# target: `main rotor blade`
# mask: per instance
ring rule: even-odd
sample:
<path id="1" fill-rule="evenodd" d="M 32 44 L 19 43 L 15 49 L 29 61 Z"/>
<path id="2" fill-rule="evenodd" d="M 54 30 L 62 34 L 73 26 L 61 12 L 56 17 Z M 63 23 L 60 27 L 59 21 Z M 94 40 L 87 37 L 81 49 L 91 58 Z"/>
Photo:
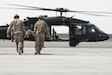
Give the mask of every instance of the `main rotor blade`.
<path id="1" fill-rule="evenodd" d="M 80 14 L 90 15 L 95 16 L 107 17 L 112 17 L 112 16 L 106 15 L 97 14 L 87 13 L 81 13 L 77 12 Z"/>
<path id="2" fill-rule="evenodd" d="M 39 10 L 45 10 L 52 11 L 56 11 L 54 9 L 44 8 L 31 6 L 23 5 L 11 4 L 4 4 L 7 5 L 14 6 L 25 7 L 26 9 Z"/>
<path id="3" fill-rule="evenodd" d="M 95 16 L 105 16 L 107 16 L 105 17 L 110 16 L 106 14 L 112 14 L 112 12 L 101 12 L 87 11 L 75 11 L 62 8 L 58 8 L 54 9 L 44 8 L 31 6 L 24 5 L 12 4 L 4 4 L 4 5 L 17 6 L 22 8 L 11 8 L 7 7 L 3 9 L 17 9 L 30 10 L 39 10 L 52 11 L 60 12 L 61 13 L 66 12 L 70 12 L 83 14 Z M 103 15 L 101 15 L 102 13 Z M 104 14 L 105 14 L 105 15 L 104 15 Z"/>
<path id="4" fill-rule="evenodd" d="M 33 9 L 30 9 L 30 8 L 10 8 L 10 7 L 0 7 L 0 9 L 23 9 L 23 10 L 33 10 Z M 34 10 L 36 10 L 34 9 Z"/>
<path id="5" fill-rule="evenodd" d="M 25 8 L 16 8 L 4 7 L 0 7 L 0 9 L 17 9 L 28 10 L 39 10 L 41 9 L 37 9 Z M 46 11 L 48 11 L 47 9 Z"/>
<path id="6" fill-rule="evenodd" d="M 83 13 L 96 13 L 107 14 L 112 14 L 112 12 L 100 12 L 88 11 L 75 11 L 69 10 L 67 11 L 72 12 Z"/>
<path id="7" fill-rule="evenodd" d="M 62 8 L 58 8 L 54 9 L 44 8 L 31 6 L 24 5 L 12 4 L 4 4 L 7 5 L 13 6 L 26 7 L 27 9 L 31 8 L 29 9 L 36 10 L 44 10 L 53 11 L 66 12 L 75 12 L 79 13 L 77 12 L 82 13 L 97 13 L 108 14 L 112 14 L 112 12 L 101 12 L 89 11 L 75 11 Z"/>

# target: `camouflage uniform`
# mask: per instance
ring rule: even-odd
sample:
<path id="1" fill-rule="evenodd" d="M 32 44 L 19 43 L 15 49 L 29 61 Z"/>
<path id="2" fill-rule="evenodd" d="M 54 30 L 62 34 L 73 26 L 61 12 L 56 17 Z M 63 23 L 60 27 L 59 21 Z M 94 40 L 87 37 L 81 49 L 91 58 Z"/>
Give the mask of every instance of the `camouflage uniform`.
<path id="1" fill-rule="evenodd" d="M 26 30 L 23 22 L 21 22 L 23 21 L 18 19 L 20 18 L 15 18 L 10 24 L 7 30 L 7 37 L 11 37 L 12 38 L 13 37 L 16 43 L 16 49 L 19 54 L 23 53 L 24 43 L 24 37 Z"/>
<path id="2" fill-rule="evenodd" d="M 35 40 L 35 50 L 36 50 L 35 54 L 40 54 L 40 52 L 44 44 L 44 41 L 45 33 L 49 39 L 50 37 L 49 28 L 47 24 L 43 19 L 39 19 L 35 24 L 34 28 Z"/>

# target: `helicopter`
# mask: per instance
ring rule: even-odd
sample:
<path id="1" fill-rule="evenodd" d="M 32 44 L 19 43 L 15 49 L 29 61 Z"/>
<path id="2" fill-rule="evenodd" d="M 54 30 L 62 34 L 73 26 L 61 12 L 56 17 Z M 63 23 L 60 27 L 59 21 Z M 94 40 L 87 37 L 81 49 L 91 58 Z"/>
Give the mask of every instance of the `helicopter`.
<path id="1" fill-rule="evenodd" d="M 69 36 L 68 40 L 62 39 L 60 39 L 57 35 L 55 30 L 54 29 L 53 27 L 53 34 L 51 38 L 53 38 L 50 41 L 69 41 L 69 46 L 73 46 L 74 47 L 78 45 L 79 43 L 84 41 L 85 42 L 95 42 L 108 40 L 109 38 L 108 34 L 107 34 L 101 30 L 95 25 L 91 23 L 88 21 L 86 21 L 78 19 L 71 17 L 69 17 L 63 16 L 63 13 L 70 12 L 75 13 L 79 13 L 88 15 L 97 16 L 107 16 L 105 15 L 101 15 L 97 13 L 110 14 L 112 14 L 112 13 L 108 12 L 102 12 L 86 11 L 75 11 L 62 8 L 58 8 L 54 9 L 44 8 L 31 6 L 21 5 L 12 4 L 8 4 L 6 5 L 17 6 L 20 8 L 12 8 L 6 7 L 8 8 L 2 8 L 5 9 L 16 9 L 31 10 L 36 10 L 51 11 L 59 12 L 60 14 L 60 16 L 50 17 L 46 16 L 48 15 L 43 15 L 44 19 L 47 23 L 49 27 L 50 31 L 51 34 L 51 30 L 52 26 L 67 26 L 69 29 Z M 24 23 L 27 30 L 29 29 L 33 30 L 35 22 L 38 20 L 38 17 L 26 17 L 28 18 L 24 19 Z M 0 26 L 0 39 L 8 39 L 7 37 L 6 30 L 7 32 L 8 25 L 2 25 L 4 26 Z M 33 36 L 28 39 L 25 40 L 34 40 L 34 37 Z M 46 38 L 44 39 L 47 41 L 48 41 Z"/>

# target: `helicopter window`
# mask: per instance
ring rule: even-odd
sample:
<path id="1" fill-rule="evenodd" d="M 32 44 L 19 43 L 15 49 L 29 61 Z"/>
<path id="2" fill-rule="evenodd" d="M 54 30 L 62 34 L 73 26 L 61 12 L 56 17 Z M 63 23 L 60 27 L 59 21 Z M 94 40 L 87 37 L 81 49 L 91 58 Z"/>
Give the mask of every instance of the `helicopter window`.
<path id="1" fill-rule="evenodd" d="M 95 29 L 91 29 L 91 30 L 94 34 L 95 30 Z"/>
<path id="2" fill-rule="evenodd" d="M 76 26 L 77 28 L 81 30 L 83 28 L 80 26 Z"/>
<path id="3" fill-rule="evenodd" d="M 83 34 L 86 34 L 86 27 L 83 26 Z"/>
<path id="4" fill-rule="evenodd" d="M 76 26 L 75 29 L 75 34 L 81 35 L 82 33 L 82 27 L 80 26 Z"/>
<path id="5" fill-rule="evenodd" d="M 96 25 L 95 28 L 95 29 L 102 32 L 104 31 L 100 30 Z"/>
<path id="6" fill-rule="evenodd" d="M 96 31 L 94 27 L 95 26 L 92 26 L 90 31 L 93 33 L 97 32 Z"/>

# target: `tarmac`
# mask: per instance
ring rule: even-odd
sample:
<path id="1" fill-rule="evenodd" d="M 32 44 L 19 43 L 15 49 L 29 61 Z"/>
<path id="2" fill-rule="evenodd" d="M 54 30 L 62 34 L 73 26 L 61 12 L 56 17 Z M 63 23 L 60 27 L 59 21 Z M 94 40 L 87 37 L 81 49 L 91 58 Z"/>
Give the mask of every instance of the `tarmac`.
<path id="1" fill-rule="evenodd" d="M 78 46 L 74 47 L 70 47 L 69 44 L 69 42 L 45 42 L 45 48 L 42 49 L 41 54 L 42 55 L 34 55 L 35 50 L 34 45 L 35 47 L 35 42 L 33 41 L 25 41 L 24 53 L 22 55 L 18 55 L 16 52 L 15 43 L 13 43 L 9 40 L 0 40 L 0 75 L 112 75 L 112 42 L 111 40 L 100 42 L 81 42 Z"/>

